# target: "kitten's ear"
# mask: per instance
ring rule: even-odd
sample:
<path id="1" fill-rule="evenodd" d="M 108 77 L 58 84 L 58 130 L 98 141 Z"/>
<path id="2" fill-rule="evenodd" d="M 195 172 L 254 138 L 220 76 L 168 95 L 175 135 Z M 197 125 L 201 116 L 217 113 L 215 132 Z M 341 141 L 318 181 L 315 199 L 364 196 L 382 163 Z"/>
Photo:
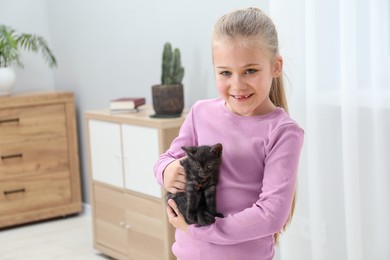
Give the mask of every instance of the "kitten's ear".
<path id="1" fill-rule="evenodd" d="M 181 147 L 188 155 L 192 155 L 196 153 L 197 149 L 197 147 L 195 146 L 183 146 Z"/>
<path id="2" fill-rule="evenodd" d="M 222 152 L 222 144 L 218 143 L 214 145 L 211 147 L 211 152 L 215 153 L 216 155 L 221 156 Z"/>

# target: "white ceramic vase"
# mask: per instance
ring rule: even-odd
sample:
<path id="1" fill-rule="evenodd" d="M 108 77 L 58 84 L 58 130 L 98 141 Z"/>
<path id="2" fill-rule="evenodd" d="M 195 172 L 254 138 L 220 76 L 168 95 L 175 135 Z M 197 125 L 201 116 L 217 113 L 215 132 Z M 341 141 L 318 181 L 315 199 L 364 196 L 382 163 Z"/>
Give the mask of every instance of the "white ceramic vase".
<path id="1" fill-rule="evenodd" d="M 12 88 L 16 85 L 15 84 L 16 79 L 14 69 L 9 67 L 0 67 L 0 96 L 4 96 L 12 94 L 11 93 Z"/>

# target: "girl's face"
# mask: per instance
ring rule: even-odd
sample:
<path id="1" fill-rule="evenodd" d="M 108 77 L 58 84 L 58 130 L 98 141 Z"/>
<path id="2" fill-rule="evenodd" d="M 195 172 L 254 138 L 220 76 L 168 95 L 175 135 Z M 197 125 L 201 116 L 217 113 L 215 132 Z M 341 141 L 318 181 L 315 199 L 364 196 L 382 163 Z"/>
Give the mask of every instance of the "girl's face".
<path id="1" fill-rule="evenodd" d="M 234 41 L 223 41 L 213 46 L 213 61 L 217 85 L 220 96 L 226 101 L 226 106 L 234 113 L 244 116 L 263 115 L 273 111 L 275 107 L 269 98 L 269 94 L 273 78 L 281 76 L 283 60 L 280 56 L 272 58 L 259 47 L 248 44 L 241 44 Z"/>

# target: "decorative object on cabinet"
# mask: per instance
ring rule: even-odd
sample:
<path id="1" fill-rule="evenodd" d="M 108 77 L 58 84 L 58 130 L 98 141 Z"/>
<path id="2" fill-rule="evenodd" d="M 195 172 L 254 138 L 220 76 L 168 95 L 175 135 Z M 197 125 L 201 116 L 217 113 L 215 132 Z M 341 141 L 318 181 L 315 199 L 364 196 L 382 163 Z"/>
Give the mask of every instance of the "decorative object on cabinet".
<path id="1" fill-rule="evenodd" d="M 159 156 L 169 148 L 170 144 L 178 134 L 180 127 L 184 120 L 184 116 L 167 119 L 151 119 L 149 115 L 153 110 L 149 106 L 135 114 L 110 114 L 110 109 L 85 112 L 87 132 L 90 186 L 93 218 L 94 247 L 101 252 L 117 259 L 140 259 L 144 260 L 153 259 L 174 259 L 171 249 L 174 239 L 174 229 L 168 222 L 166 214 L 165 194 L 162 188 L 157 184 L 153 172 L 153 167 Z"/>
<path id="2" fill-rule="evenodd" d="M 77 213 L 81 211 L 82 204 L 81 199 L 79 166 L 74 98 L 73 93 L 56 91 L 49 92 L 39 92 L 19 94 L 0 98 L 0 216 L 0 228 L 61 216 Z"/>
<path id="3" fill-rule="evenodd" d="M 20 50 L 24 49 L 28 51 L 36 52 L 40 51 L 43 56 L 44 60 L 48 63 L 49 67 L 56 67 L 57 62 L 46 40 L 41 36 L 24 33 L 18 33 L 11 27 L 0 24 L 0 96 L 9 95 L 15 84 L 15 72 L 11 66 L 14 65 L 23 68 L 23 65 L 20 60 Z"/>
<path id="4" fill-rule="evenodd" d="M 5 96 L 10 94 L 13 87 L 15 86 L 16 78 L 14 69 L 10 67 L 0 67 L 0 96 Z"/>
<path id="5" fill-rule="evenodd" d="M 143 97 L 135 97 L 137 98 L 131 97 L 122 97 L 124 98 L 119 98 L 111 100 L 110 103 L 110 107 L 111 111 L 132 111 L 137 109 L 141 106 L 146 104 L 145 103 L 146 99 Z"/>
<path id="6" fill-rule="evenodd" d="M 177 47 L 172 52 L 172 46 L 168 41 L 164 46 L 162 61 L 162 69 L 161 84 L 152 86 L 152 92 L 153 106 L 155 113 L 150 117 L 157 118 L 167 118 L 180 117 L 184 107 L 184 92 L 182 82 L 184 74 L 184 69 L 181 65 L 181 58 L 180 51 Z"/>

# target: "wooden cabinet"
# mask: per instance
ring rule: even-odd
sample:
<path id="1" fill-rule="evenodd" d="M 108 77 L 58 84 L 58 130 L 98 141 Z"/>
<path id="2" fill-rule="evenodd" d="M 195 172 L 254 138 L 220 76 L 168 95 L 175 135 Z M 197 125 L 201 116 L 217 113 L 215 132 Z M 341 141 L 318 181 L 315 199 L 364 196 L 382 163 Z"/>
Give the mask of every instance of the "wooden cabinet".
<path id="1" fill-rule="evenodd" d="M 173 139 L 177 136 L 184 117 L 169 119 L 152 119 L 148 116 L 154 111 L 145 107 L 140 112 L 134 113 L 111 115 L 109 110 L 90 111 L 85 114 L 88 139 L 89 170 L 90 185 L 93 214 L 94 247 L 107 255 L 119 259 L 140 259 L 144 260 L 153 259 L 175 259 L 170 250 L 174 239 L 174 230 L 167 221 L 164 191 L 156 182 L 153 172 L 154 165 L 159 157 L 169 146 Z"/>
<path id="2" fill-rule="evenodd" d="M 42 92 L 19 94 L 0 98 L 0 227 L 4 227 L 60 216 L 81 212 L 81 205 L 80 181 L 74 101 L 73 93 L 52 91 L 43 93 Z"/>

